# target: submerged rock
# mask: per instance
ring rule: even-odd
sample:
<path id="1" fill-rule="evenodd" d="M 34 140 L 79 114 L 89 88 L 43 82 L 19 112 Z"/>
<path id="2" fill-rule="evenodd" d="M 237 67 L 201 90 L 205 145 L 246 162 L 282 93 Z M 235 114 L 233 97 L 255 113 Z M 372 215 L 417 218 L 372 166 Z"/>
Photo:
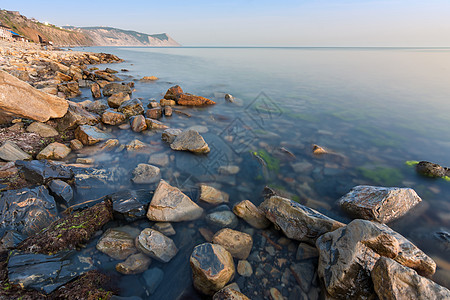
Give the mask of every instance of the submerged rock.
<path id="1" fill-rule="evenodd" d="M 237 204 L 233 207 L 233 211 L 237 216 L 241 218 L 249 224 L 254 227 L 258 229 L 264 229 L 270 226 L 271 222 L 267 219 L 264 212 L 253 204 L 253 203 L 248 200 L 244 200 Z"/>
<path id="2" fill-rule="evenodd" d="M 277 196 L 272 196 L 260 205 L 260 209 L 264 211 L 268 219 L 281 228 L 281 229 L 288 238 L 311 243 L 315 243 L 316 239 L 323 234 L 337 229 L 345 225 L 322 214 L 310 208 L 288 199 Z"/>
<path id="3" fill-rule="evenodd" d="M 126 190 L 117 192 L 109 195 L 105 197 L 105 201 L 108 199 L 112 201 L 115 218 L 124 219 L 127 221 L 132 221 L 146 217 L 147 207 L 150 202 L 152 197 L 153 191 L 147 190 L 141 189 L 143 190 Z"/>
<path id="4" fill-rule="evenodd" d="M 154 294 L 156 290 L 164 278 L 164 272 L 159 268 L 155 267 L 145 271 L 142 277 L 144 279 L 146 286 L 146 290 L 147 290 L 149 294 Z"/>
<path id="5" fill-rule="evenodd" d="M 120 273 L 127 275 L 134 274 L 138 274 L 143 272 L 146 271 L 151 263 L 151 258 L 142 253 L 138 253 L 130 256 L 123 262 L 117 264 L 116 266 L 116 270 Z"/>
<path id="6" fill-rule="evenodd" d="M 38 154 L 36 158 L 39 160 L 44 159 L 58 160 L 63 159 L 69 155 L 71 151 L 71 149 L 65 145 L 57 142 L 55 142 L 50 144 L 46 147 Z"/>
<path id="7" fill-rule="evenodd" d="M 195 247 L 190 258 L 190 263 L 193 274 L 193 283 L 195 288 L 204 294 L 208 295 L 212 295 L 226 285 L 234 275 L 235 271 L 234 261 L 230 253 L 221 246 L 215 244 L 205 243 Z"/>
<path id="8" fill-rule="evenodd" d="M 203 209 L 194 202 L 177 188 L 169 185 L 165 180 L 161 180 L 155 192 L 149 207 L 147 214 L 148 219 L 152 221 L 165 222 L 172 222 L 191 221 L 199 218 L 203 214 Z"/>
<path id="9" fill-rule="evenodd" d="M 238 259 L 245 260 L 249 255 L 251 251 L 253 244 L 253 239 L 249 234 L 241 232 L 227 228 L 226 228 L 217 232 L 213 237 L 212 241 L 214 244 L 218 244 L 225 248 L 232 256 Z"/>
<path id="10" fill-rule="evenodd" d="M 134 239 L 129 233 L 120 230 L 114 229 L 108 229 L 103 235 L 98 242 L 96 246 L 97 250 L 98 250 L 117 260 L 122 260 L 137 252 L 137 250 L 135 246 Z"/>
<path id="11" fill-rule="evenodd" d="M 31 155 L 25 152 L 13 142 L 6 140 L 0 147 L 0 159 L 2 159 L 6 161 L 27 160 L 33 159 Z"/>
<path id="12" fill-rule="evenodd" d="M 234 214 L 234 213 L 228 210 L 223 210 L 225 211 L 219 211 L 213 212 L 208 214 L 205 219 L 207 223 L 213 226 L 220 228 L 235 228 L 238 224 L 238 220 Z"/>
<path id="13" fill-rule="evenodd" d="M 87 125 L 83 125 L 78 127 L 75 131 L 75 135 L 76 139 L 80 140 L 84 145 L 93 145 L 101 141 L 106 140 L 112 138 L 112 136 L 108 133 L 104 132 L 96 127 Z"/>
<path id="14" fill-rule="evenodd" d="M 31 183 L 38 184 L 46 184 L 50 181 L 54 179 L 59 179 L 65 181 L 70 180 L 74 178 L 74 174 L 71 169 L 62 165 L 57 165 L 47 161 L 48 160 L 35 160 L 31 161 L 16 161 L 15 164 L 19 169 L 21 177 Z"/>
<path id="15" fill-rule="evenodd" d="M 416 171 L 420 174 L 430 177 L 441 177 L 446 176 L 446 169 L 443 167 L 437 164 L 425 161 L 420 161 L 416 166 Z"/>
<path id="16" fill-rule="evenodd" d="M 382 223 L 386 223 L 397 219 L 407 213 L 409 210 L 422 201 L 413 189 L 407 188 L 392 188 L 368 186 L 356 186 L 347 194 L 342 197 L 338 202 L 342 209 L 355 218 L 370 220 L 374 220 Z"/>
<path id="17" fill-rule="evenodd" d="M 202 201 L 215 205 L 227 202 L 229 202 L 229 196 L 228 194 L 217 189 L 211 186 L 204 184 L 200 184 L 200 193 L 199 200 Z"/>
<path id="18" fill-rule="evenodd" d="M 139 235 L 136 239 L 136 247 L 142 252 L 150 257 L 162 262 L 167 263 L 177 254 L 178 250 L 173 240 L 169 238 L 163 234 L 155 230 L 150 228 L 145 228 Z"/>
<path id="19" fill-rule="evenodd" d="M 146 123 L 148 128 L 151 129 L 167 129 L 168 127 L 168 126 L 161 122 L 153 119 L 147 118 L 145 118 Z"/>
<path id="20" fill-rule="evenodd" d="M 133 176 L 132 181 L 137 184 L 148 184 L 155 183 L 160 181 L 161 177 L 160 169 L 157 167 L 152 165 L 146 164 L 139 164 L 133 171 Z"/>
<path id="21" fill-rule="evenodd" d="M 209 153 L 210 149 L 208 145 L 203 138 L 197 131 L 193 130 L 187 130 L 178 134 L 174 140 L 170 145 L 171 149 L 176 150 L 182 150 L 189 151 L 195 153 Z"/>

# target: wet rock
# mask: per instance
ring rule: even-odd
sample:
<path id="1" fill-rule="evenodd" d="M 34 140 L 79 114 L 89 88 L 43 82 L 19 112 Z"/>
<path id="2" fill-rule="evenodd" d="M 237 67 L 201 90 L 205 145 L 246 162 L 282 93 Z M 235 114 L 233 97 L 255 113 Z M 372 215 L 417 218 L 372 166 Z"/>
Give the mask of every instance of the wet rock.
<path id="1" fill-rule="evenodd" d="M 170 145 L 171 149 L 176 150 L 182 150 L 189 151 L 195 153 L 209 153 L 210 149 L 208 145 L 203 138 L 197 131 L 193 130 L 187 130 L 178 134 L 174 140 Z"/>
<path id="2" fill-rule="evenodd" d="M 153 294 L 164 279 L 164 272 L 160 269 L 156 267 L 145 271 L 142 277 L 144 279 L 146 288 L 149 294 Z"/>
<path id="3" fill-rule="evenodd" d="M 71 253 L 63 252 L 52 255 L 36 254 L 22 253 L 15 250 L 10 256 L 8 262 L 8 278 L 10 283 L 19 285 L 25 288 L 38 290 L 48 294 L 84 273 L 92 269 L 92 265 L 83 261 L 83 257 L 70 256 Z"/>
<path id="4" fill-rule="evenodd" d="M 130 256 L 123 262 L 117 264 L 116 266 L 116 270 L 120 273 L 127 275 L 134 274 L 139 274 L 147 270 L 151 262 L 151 260 L 149 257 L 142 253 L 137 253 L 139 254 L 134 254 Z"/>
<path id="5" fill-rule="evenodd" d="M 301 174 L 309 173 L 314 169 L 314 165 L 307 161 L 304 161 L 300 162 L 292 163 L 291 166 L 293 168 L 294 172 L 300 175 Z"/>
<path id="6" fill-rule="evenodd" d="M 148 219 L 152 221 L 165 222 L 172 222 L 191 221 L 199 218 L 203 213 L 203 209 L 194 202 L 177 188 L 169 185 L 165 180 L 161 180 L 156 190 L 149 207 L 147 214 Z"/>
<path id="7" fill-rule="evenodd" d="M 194 95 L 187 93 L 183 93 L 182 89 L 178 86 L 174 86 L 174 87 L 169 88 L 164 97 L 166 99 L 171 100 L 175 100 L 178 105 L 197 106 L 210 105 L 215 104 L 215 102 L 209 99 L 199 96 Z"/>
<path id="8" fill-rule="evenodd" d="M 149 160 L 148 163 L 151 164 L 158 166 L 163 167 L 167 166 L 169 163 L 169 156 L 165 153 L 157 153 L 151 155 Z"/>
<path id="9" fill-rule="evenodd" d="M 32 158 L 32 156 L 25 152 L 19 147 L 14 143 L 10 141 L 5 141 L 0 148 L 0 159 L 2 159 L 6 161 L 27 160 L 33 159 Z"/>
<path id="10" fill-rule="evenodd" d="M 102 98 L 100 97 L 102 96 L 101 93 L 100 86 L 96 83 L 95 83 L 91 85 L 91 93 L 94 99 Z"/>
<path id="11" fill-rule="evenodd" d="M 161 173 L 159 168 L 155 166 L 147 164 L 138 164 L 138 165 L 133 171 L 133 176 L 132 181 L 137 184 L 147 184 L 156 183 L 160 181 L 161 177 Z"/>
<path id="12" fill-rule="evenodd" d="M 158 222 L 153 225 L 153 229 L 154 229 L 158 231 L 167 236 L 172 236 L 176 234 L 176 232 L 171 223 L 165 222 Z"/>
<path id="13" fill-rule="evenodd" d="M 63 99 L 38 90 L 28 84 L 1 70 L 0 71 L 0 109 L 4 114 L 21 117 L 34 120 L 41 122 L 45 122 L 52 118 L 61 118 L 66 114 L 68 107 L 68 102 Z M 21 101 L 17 101 L 17 99 L 21 99 Z"/>
<path id="14" fill-rule="evenodd" d="M 248 277 L 252 276 L 253 272 L 253 270 L 251 264 L 246 260 L 239 260 L 238 264 L 237 269 L 238 274 L 244 277 Z"/>
<path id="15" fill-rule="evenodd" d="M 106 97 L 112 96 L 112 95 L 117 93 L 122 92 L 129 94 L 133 93 L 132 92 L 131 89 L 128 85 L 117 83 L 109 83 L 105 85 L 103 89 L 103 95 Z"/>
<path id="16" fill-rule="evenodd" d="M 199 200 L 202 201 L 215 205 L 223 203 L 228 203 L 229 201 L 229 196 L 228 194 L 217 189 L 211 186 L 204 184 L 200 184 L 200 193 Z"/>
<path id="17" fill-rule="evenodd" d="M 224 97 L 227 102 L 234 103 L 235 97 L 230 94 L 225 94 L 225 95 Z"/>
<path id="18" fill-rule="evenodd" d="M 216 227 L 223 228 L 227 227 L 228 228 L 235 228 L 238 224 L 238 220 L 234 214 L 230 211 L 216 211 L 218 212 L 209 213 L 206 217 L 206 222 L 211 225 Z"/>
<path id="19" fill-rule="evenodd" d="M 346 226 L 325 234 L 317 240 L 316 245 L 320 254 L 318 270 L 318 274 L 324 281 L 328 293 L 333 297 L 341 299 L 350 297 L 361 298 L 371 298 L 374 293 L 370 273 L 378 259 L 382 256 L 392 258 L 396 261 L 417 271 L 422 275 L 432 275 L 435 271 L 436 266 L 433 260 L 427 256 L 419 249 L 405 238 L 385 225 L 365 220 L 354 220 Z"/>
<path id="20" fill-rule="evenodd" d="M 162 99 L 160 101 L 160 106 L 162 107 L 175 106 L 176 104 L 176 102 L 174 100 Z"/>
<path id="21" fill-rule="evenodd" d="M 252 237 L 248 234 L 227 228 L 226 228 L 217 232 L 213 237 L 212 241 L 214 244 L 218 244 L 222 246 L 234 257 L 238 259 L 245 260 L 249 255 L 251 251 L 253 245 L 253 241 Z"/>
<path id="22" fill-rule="evenodd" d="M 409 210 L 422 201 L 413 189 L 407 188 L 392 188 L 368 186 L 356 186 L 347 194 L 342 197 L 338 202 L 342 209 L 355 218 L 370 220 L 374 220 L 382 223 L 386 223 L 394 220 L 406 214 Z"/>
<path id="23" fill-rule="evenodd" d="M 140 80 L 143 81 L 154 81 L 158 80 L 158 77 L 154 76 L 145 76 Z"/>
<path id="24" fill-rule="evenodd" d="M 96 246 L 97 250 L 98 250 L 117 260 L 122 260 L 137 252 L 135 245 L 134 239 L 131 235 L 126 232 L 115 229 L 108 229 L 103 235 L 98 242 Z"/>
<path id="25" fill-rule="evenodd" d="M 317 155 L 328 154 L 329 152 L 325 149 L 322 147 L 318 145 L 315 145 L 314 143 L 312 151 L 313 153 L 313 154 Z"/>
<path id="26" fill-rule="evenodd" d="M 160 104 L 155 100 L 151 99 L 148 105 L 146 106 L 149 108 L 155 108 L 160 107 Z"/>
<path id="27" fill-rule="evenodd" d="M 234 289 L 228 287 L 224 287 L 224 288 L 215 293 L 213 297 L 213 300 L 249 300 L 249 298 L 243 294 L 241 292 Z"/>
<path id="28" fill-rule="evenodd" d="M 372 270 L 371 273 L 375 291 L 380 299 L 450 299 L 450 290 L 437 284 L 431 280 L 418 275 L 417 272 L 409 268 L 403 266 L 390 258 L 382 257 L 377 261 Z"/>
<path id="29" fill-rule="evenodd" d="M 134 132 L 141 132 L 147 129 L 147 125 L 145 117 L 142 115 L 138 115 L 130 118 L 131 128 Z"/>
<path id="30" fill-rule="evenodd" d="M 161 129 L 167 129 L 168 127 L 167 125 L 163 124 L 163 123 L 153 119 L 145 118 L 146 122 L 149 129 L 156 129 L 154 130 Z"/>
<path id="31" fill-rule="evenodd" d="M 83 125 L 78 127 L 75 131 L 75 135 L 76 139 L 80 140 L 84 145 L 93 145 L 101 141 L 106 140 L 112 138 L 112 137 L 109 133 L 104 132 L 96 127 L 87 125 Z"/>
<path id="32" fill-rule="evenodd" d="M 148 147 L 148 145 L 136 139 L 132 141 L 129 144 L 125 145 L 125 147 L 127 150 L 128 151 L 136 151 Z"/>
<path id="33" fill-rule="evenodd" d="M 178 95 L 183 93 L 183 91 L 180 86 L 176 85 L 168 89 L 164 97 L 164 99 L 171 100 L 176 100 L 178 96 Z"/>
<path id="34" fill-rule="evenodd" d="M 78 139 L 74 139 L 70 141 L 70 148 L 73 150 L 79 150 L 83 148 L 83 144 Z"/>
<path id="35" fill-rule="evenodd" d="M 71 151 L 71 149 L 65 145 L 57 142 L 55 142 L 50 144 L 41 151 L 36 157 L 39 160 L 43 159 L 58 160 L 63 159 L 69 155 Z"/>
<path id="36" fill-rule="evenodd" d="M 58 131 L 64 131 L 70 129 L 75 129 L 79 125 L 94 125 L 100 122 L 100 117 L 96 114 L 91 113 L 86 110 L 76 103 L 72 102 L 69 102 L 69 107 L 64 117 L 58 120 Z"/>
<path id="37" fill-rule="evenodd" d="M 239 217 L 243 219 L 249 224 L 254 227 L 258 229 L 264 229 L 270 226 L 271 222 L 267 219 L 264 212 L 253 204 L 253 203 L 248 200 L 244 200 L 237 204 L 233 208 L 233 212 Z"/>
<path id="38" fill-rule="evenodd" d="M 7 229 L 13 229 L 24 235 L 31 235 L 37 233 L 58 218 L 57 215 L 56 204 L 52 196 L 50 196 L 46 187 L 44 186 L 37 186 L 37 187 L 18 189 L 20 190 L 9 190 L 1 193 L 0 202 L 0 228 Z"/>
<path id="39" fill-rule="evenodd" d="M 102 115 L 102 122 L 106 124 L 113 125 L 118 125 L 124 123 L 126 119 L 126 116 L 123 114 L 112 109 L 107 109 Z"/>
<path id="40" fill-rule="evenodd" d="M 327 232 L 333 231 L 345 225 L 344 224 L 330 218 L 312 209 L 291 200 L 277 196 L 272 196 L 260 205 L 260 209 L 264 211 L 268 219 L 281 228 L 285 235 L 289 238 L 314 244 L 316 240 L 321 235 Z"/>
<path id="41" fill-rule="evenodd" d="M 425 161 L 420 161 L 416 166 L 416 171 L 420 174 L 430 177 L 441 177 L 446 176 L 446 172 L 445 168 L 437 164 Z"/>
<path id="42" fill-rule="evenodd" d="M 52 180 L 48 183 L 48 187 L 50 191 L 50 193 L 54 196 L 56 201 L 65 205 L 70 206 L 74 196 L 73 190 L 71 186 L 62 180 L 56 179 L 57 180 Z"/>
<path id="43" fill-rule="evenodd" d="M 190 263 L 193 273 L 193 283 L 195 288 L 206 295 L 212 295 L 217 291 L 224 287 L 230 280 L 234 276 L 235 270 L 233 259 L 230 253 L 222 247 L 222 246 L 208 243 L 204 243 L 195 247 L 190 258 Z"/>
<path id="44" fill-rule="evenodd" d="M 51 126 L 43 123 L 38 122 L 34 122 L 28 126 L 26 130 L 29 132 L 35 133 L 41 136 L 42 137 L 53 137 L 58 135 L 59 134 L 58 131 Z"/>
<path id="45" fill-rule="evenodd" d="M 11 250 L 17 247 L 17 245 L 21 243 L 25 238 L 26 240 L 26 236 L 21 234 L 15 230 L 7 230 L 3 236 L 0 241 L 0 250 L 1 252 Z"/>
<path id="46" fill-rule="evenodd" d="M 160 108 L 151 108 L 153 109 L 148 109 L 146 112 L 146 116 L 147 118 L 156 119 L 160 119 L 162 116 L 162 109 Z"/>
<path id="47" fill-rule="evenodd" d="M 238 173 L 239 173 L 240 169 L 239 166 L 229 165 L 227 166 L 220 166 L 218 169 L 219 174 L 226 175 L 234 175 Z"/>
<path id="48" fill-rule="evenodd" d="M 58 91 L 63 93 L 67 98 L 73 98 L 77 97 L 81 95 L 81 90 L 80 92 L 79 86 L 77 82 L 71 81 L 72 82 L 67 82 L 59 84 L 58 85 Z"/>
<path id="49" fill-rule="evenodd" d="M 171 106 L 166 106 L 164 109 L 164 115 L 167 117 L 171 117 L 173 114 L 173 110 Z"/>
<path id="50" fill-rule="evenodd" d="M 122 113 L 127 117 L 135 116 L 136 115 L 140 115 L 144 113 L 144 108 L 140 100 L 136 99 L 132 99 L 132 100 L 125 101 L 119 106 L 118 111 Z"/>
<path id="51" fill-rule="evenodd" d="M 101 115 L 102 114 L 109 108 L 108 104 L 106 100 L 97 100 L 90 103 L 84 108 L 90 112 Z"/>
<path id="52" fill-rule="evenodd" d="M 150 257 L 162 262 L 167 263 L 177 254 L 178 250 L 173 240 L 167 237 L 161 233 L 155 230 L 150 228 L 145 228 L 136 239 L 136 247 L 142 252 Z"/>
<path id="53" fill-rule="evenodd" d="M 145 218 L 147 210 L 148 204 L 150 203 L 153 191 L 145 190 L 124 190 L 109 195 L 104 198 L 112 201 L 115 218 L 124 219 L 130 222 L 138 219 Z"/>
<path id="54" fill-rule="evenodd" d="M 66 181 L 73 179 L 74 175 L 72 170 L 62 165 L 53 164 L 45 160 L 34 160 L 32 161 L 16 161 L 15 165 L 19 168 L 20 174 L 24 179 L 31 183 L 40 184 L 46 184 L 50 181 L 54 179 L 58 179 Z"/>
<path id="55" fill-rule="evenodd" d="M 182 132 L 180 129 L 169 128 L 169 129 L 164 130 L 162 133 L 162 139 L 165 143 L 166 142 L 170 144 L 173 143 L 173 142 L 178 135 Z"/>
<path id="56" fill-rule="evenodd" d="M 128 101 L 131 99 L 129 94 L 124 92 L 121 92 L 114 94 L 109 97 L 107 102 L 110 107 L 115 108 L 119 108 L 123 102 Z"/>

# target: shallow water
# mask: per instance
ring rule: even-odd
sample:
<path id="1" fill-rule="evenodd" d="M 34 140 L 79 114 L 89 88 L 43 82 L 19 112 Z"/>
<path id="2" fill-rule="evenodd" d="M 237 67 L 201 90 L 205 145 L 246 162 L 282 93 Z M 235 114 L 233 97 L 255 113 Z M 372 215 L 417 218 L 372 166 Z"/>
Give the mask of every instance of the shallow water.
<path id="1" fill-rule="evenodd" d="M 170 86 L 178 84 L 187 92 L 216 100 L 217 106 L 184 109 L 192 118 L 177 114 L 160 120 L 174 129 L 199 126 L 211 149 L 211 154 L 201 156 L 173 151 L 161 141 L 160 133 L 152 132 L 136 133 L 109 128 L 122 145 L 136 139 L 151 145 L 151 150 L 145 153 L 121 151 L 101 152 L 93 155 L 89 148 L 84 156 L 94 156 L 97 168 L 110 172 L 104 182 L 86 183 L 87 189 L 77 189 L 78 201 L 90 200 L 118 190 L 148 188 L 130 183 L 131 173 L 138 163 L 147 163 L 153 153 L 166 153 L 170 158 L 169 165 L 161 168 L 162 178 L 179 187 L 193 199 L 197 199 L 197 183 L 213 182 L 230 195 L 230 206 L 246 198 L 258 205 L 262 200 L 261 191 L 266 184 L 290 193 L 298 201 L 342 221 L 350 221 L 335 205 L 336 200 L 357 184 L 412 187 L 424 201 L 414 212 L 389 225 L 415 243 L 428 254 L 438 259 L 438 267 L 448 278 L 436 280 L 450 288 L 449 249 L 434 233 L 440 230 L 450 231 L 450 181 L 420 177 L 405 161 L 412 160 L 426 160 L 450 167 L 450 84 L 450 49 L 373 48 L 93 48 L 82 50 L 112 53 L 124 59 L 123 63 L 105 66 L 118 70 L 129 69 L 118 76 L 127 81 L 153 75 L 161 79 L 155 82 L 136 82 L 133 98 L 142 98 L 145 105 L 151 98 L 159 101 Z M 196 228 L 206 225 L 200 221 L 190 224 L 175 224 L 177 234 L 174 239 L 181 250 L 173 262 L 158 266 L 165 271 L 164 282 L 154 295 L 154 299 L 176 299 L 179 291 L 167 294 L 173 282 L 193 294 L 185 297 L 199 297 L 190 288 L 188 259 L 193 246 L 203 241 Z M 122 276 L 120 280 L 124 295 L 133 295 L 139 276 Z M 318 144 L 337 154 L 325 157 L 314 157 L 311 153 L 311 144 Z M 240 166 L 237 175 L 221 175 L 217 168 L 228 165 Z M 99 255 L 106 270 L 117 263 Z M 234 104 L 224 101 L 224 93 L 229 93 L 238 98 Z M 77 101 L 85 100 L 91 94 L 87 89 Z M 136 225 L 144 228 L 151 223 L 145 220 Z M 255 158 L 255 152 L 266 161 L 265 165 Z M 281 147 L 290 151 L 296 158 L 283 151 Z M 146 292 L 140 291 L 137 295 L 144 297 Z"/>

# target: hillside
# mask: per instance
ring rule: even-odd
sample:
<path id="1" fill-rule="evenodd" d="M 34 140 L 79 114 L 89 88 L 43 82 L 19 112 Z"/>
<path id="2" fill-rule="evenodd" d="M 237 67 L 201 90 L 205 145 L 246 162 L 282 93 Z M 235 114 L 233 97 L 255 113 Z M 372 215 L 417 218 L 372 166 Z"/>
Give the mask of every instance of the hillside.
<path id="1" fill-rule="evenodd" d="M 18 12 L 0 10 L 0 22 L 4 25 L 9 27 L 15 32 L 25 37 L 34 42 L 39 42 L 39 34 L 44 40 L 53 42 L 54 45 L 63 46 L 181 46 L 165 33 L 151 35 L 134 31 L 120 29 L 108 27 L 87 27 L 79 28 L 70 26 L 66 27 L 60 27 L 50 24 L 45 24 L 33 19 L 29 19 Z"/>

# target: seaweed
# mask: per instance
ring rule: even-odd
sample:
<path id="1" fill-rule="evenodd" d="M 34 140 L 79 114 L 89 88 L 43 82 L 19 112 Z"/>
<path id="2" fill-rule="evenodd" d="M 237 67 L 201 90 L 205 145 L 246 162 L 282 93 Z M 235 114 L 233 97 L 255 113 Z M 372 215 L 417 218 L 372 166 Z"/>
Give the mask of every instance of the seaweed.
<path id="1" fill-rule="evenodd" d="M 280 168 L 280 160 L 276 158 L 269 154 L 266 150 L 262 149 L 261 150 L 253 152 L 253 155 L 263 160 L 268 170 L 272 171 L 279 172 Z"/>
<path id="2" fill-rule="evenodd" d="M 361 172 L 362 176 L 368 179 L 377 184 L 384 185 L 388 185 L 392 186 L 400 184 L 403 177 L 402 173 L 398 170 L 394 168 L 382 167 L 377 167 L 374 169 L 369 169 L 364 167 L 360 167 L 356 169 Z"/>
<path id="3" fill-rule="evenodd" d="M 407 161 L 404 163 L 408 166 L 414 166 L 418 164 L 419 162 L 420 161 L 408 160 L 410 161 Z"/>

